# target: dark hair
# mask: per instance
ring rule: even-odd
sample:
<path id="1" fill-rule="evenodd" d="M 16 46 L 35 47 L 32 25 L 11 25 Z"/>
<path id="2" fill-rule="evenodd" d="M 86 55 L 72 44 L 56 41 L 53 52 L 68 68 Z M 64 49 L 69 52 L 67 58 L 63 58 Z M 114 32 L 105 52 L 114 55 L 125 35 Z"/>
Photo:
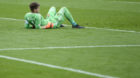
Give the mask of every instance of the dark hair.
<path id="1" fill-rule="evenodd" d="M 33 12 L 35 8 L 36 10 L 40 5 L 40 4 L 36 2 L 32 2 L 29 6 L 31 11 Z"/>

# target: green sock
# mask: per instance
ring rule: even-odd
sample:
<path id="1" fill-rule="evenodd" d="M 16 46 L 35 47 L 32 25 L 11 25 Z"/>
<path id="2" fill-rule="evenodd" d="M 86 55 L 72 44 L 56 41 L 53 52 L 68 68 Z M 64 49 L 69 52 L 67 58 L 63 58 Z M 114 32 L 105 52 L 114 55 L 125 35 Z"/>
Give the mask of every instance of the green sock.
<path id="1" fill-rule="evenodd" d="M 73 18 L 73 16 L 72 15 L 66 7 L 64 7 L 64 12 L 65 10 L 64 14 L 65 16 L 68 20 L 73 26 L 76 26 L 77 24 Z"/>

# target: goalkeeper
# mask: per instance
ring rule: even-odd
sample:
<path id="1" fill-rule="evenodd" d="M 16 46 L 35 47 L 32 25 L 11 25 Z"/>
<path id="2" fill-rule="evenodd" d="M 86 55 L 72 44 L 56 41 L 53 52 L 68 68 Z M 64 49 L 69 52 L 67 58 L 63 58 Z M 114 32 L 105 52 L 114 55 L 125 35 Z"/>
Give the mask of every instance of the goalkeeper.
<path id="1" fill-rule="evenodd" d="M 62 24 L 64 21 L 65 16 L 67 20 L 72 24 L 72 28 L 85 28 L 81 26 L 80 26 L 76 23 L 68 9 L 65 7 L 61 8 L 58 13 L 56 13 L 56 9 L 55 7 L 51 7 L 48 13 L 46 18 L 45 18 L 39 13 L 40 9 L 40 4 L 39 4 L 35 2 L 31 3 L 29 7 L 30 7 L 31 12 L 27 13 L 25 16 L 25 27 L 28 29 L 49 29 L 54 28 L 52 29 L 62 27 L 64 26 Z"/>

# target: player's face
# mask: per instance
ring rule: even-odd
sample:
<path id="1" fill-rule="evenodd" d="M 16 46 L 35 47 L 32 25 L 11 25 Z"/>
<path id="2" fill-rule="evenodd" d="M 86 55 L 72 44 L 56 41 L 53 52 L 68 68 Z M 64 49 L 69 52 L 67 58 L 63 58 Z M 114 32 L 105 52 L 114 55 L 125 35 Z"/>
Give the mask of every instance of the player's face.
<path id="1" fill-rule="evenodd" d="M 38 7 L 37 11 L 39 14 L 40 10 L 40 7 Z"/>
<path id="2" fill-rule="evenodd" d="M 36 13 L 39 13 L 40 11 L 40 7 L 39 7 L 33 11 Z"/>

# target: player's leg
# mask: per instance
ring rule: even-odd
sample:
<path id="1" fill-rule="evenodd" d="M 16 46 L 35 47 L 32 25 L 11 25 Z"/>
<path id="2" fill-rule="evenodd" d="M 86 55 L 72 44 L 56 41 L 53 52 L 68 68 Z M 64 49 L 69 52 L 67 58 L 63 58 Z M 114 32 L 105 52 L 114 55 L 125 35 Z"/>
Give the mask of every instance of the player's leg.
<path id="1" fill-rule="evenodd" d="M 56 15 L 56 11 L 55 7 L 52 7 L 49 11 L 48 15 L 49 13 L 49 15 L 47 19 L 51 19 L 51 21 L 49 21 L 48 27 L 55 28 L 56 28 L 60 27 L 63 22 L 64 22 L 64 21 L 65 16 L 70 23 L 71 23 L 73 28 L 85 28 L 80 26 L 75 22 L 75 21 L 72 16 L 68 9 L 65 7 L 61 8 L 57 14 Z M 54 15 L 55 15 L 55 16 L 54 17 Z"/>
<path id="2" fill-rule="evenodd" d="M 58 26 L 59 26 L 63 23 L 64 19 L 65 16 L 67 20 L 71 23 L 73 27 L 82 28 L 84 27 L 79 26 L 75 21 L 73 18 L 72 14 L 70 12 L 66 7 L 62 7 L 56 15 L 56 19 L 58 20 Z"/>
<path id="3" fill-rule="evenodd" d="M 54 17 L 56 14 L 56 8 L 54 6 L 50 8 L 47 15 L 46 19 L 51 18 L 49 17 Z"/>
<path id="4" fill-rule="evenodd" d="M 47 15 L 46 19 L 44 20 L 46 24 L 47 23 L 48 24 L 44 27 L 47 29 L 51 28 L 55 28 L 57 27 L 52 24 L 52 18 L 53 20 L 56 14 L 56 8 L 54 6 L 50 8 Z"/>
<path id="5" fill-rule="evenodd" d="M 55 20 L 54 21 L 56 14 L 56 8 L 54 6 L 49 9 L 46 19 L 44 20 L 49 23 L 48 24 L 48 25 L 52 24 L 50 23 L 53 22 L 53 24 L 52 28 L 57 28 L 57 24 Z M 63 27 L 63 25 L 60 25 L 60 27 Z M 50 27 L 49 25 L 48 28 Z"/>
<path id="6" fill-rule="evenodd" d="M 73 25 L 77 25 L 77 23 L 76 23 L 68 9 L 66 7 L 62 7 L 57 14 L 58 15 L 60 20 L 62 20 L 64 19 L 65 16 L 67 20 Z"/>

